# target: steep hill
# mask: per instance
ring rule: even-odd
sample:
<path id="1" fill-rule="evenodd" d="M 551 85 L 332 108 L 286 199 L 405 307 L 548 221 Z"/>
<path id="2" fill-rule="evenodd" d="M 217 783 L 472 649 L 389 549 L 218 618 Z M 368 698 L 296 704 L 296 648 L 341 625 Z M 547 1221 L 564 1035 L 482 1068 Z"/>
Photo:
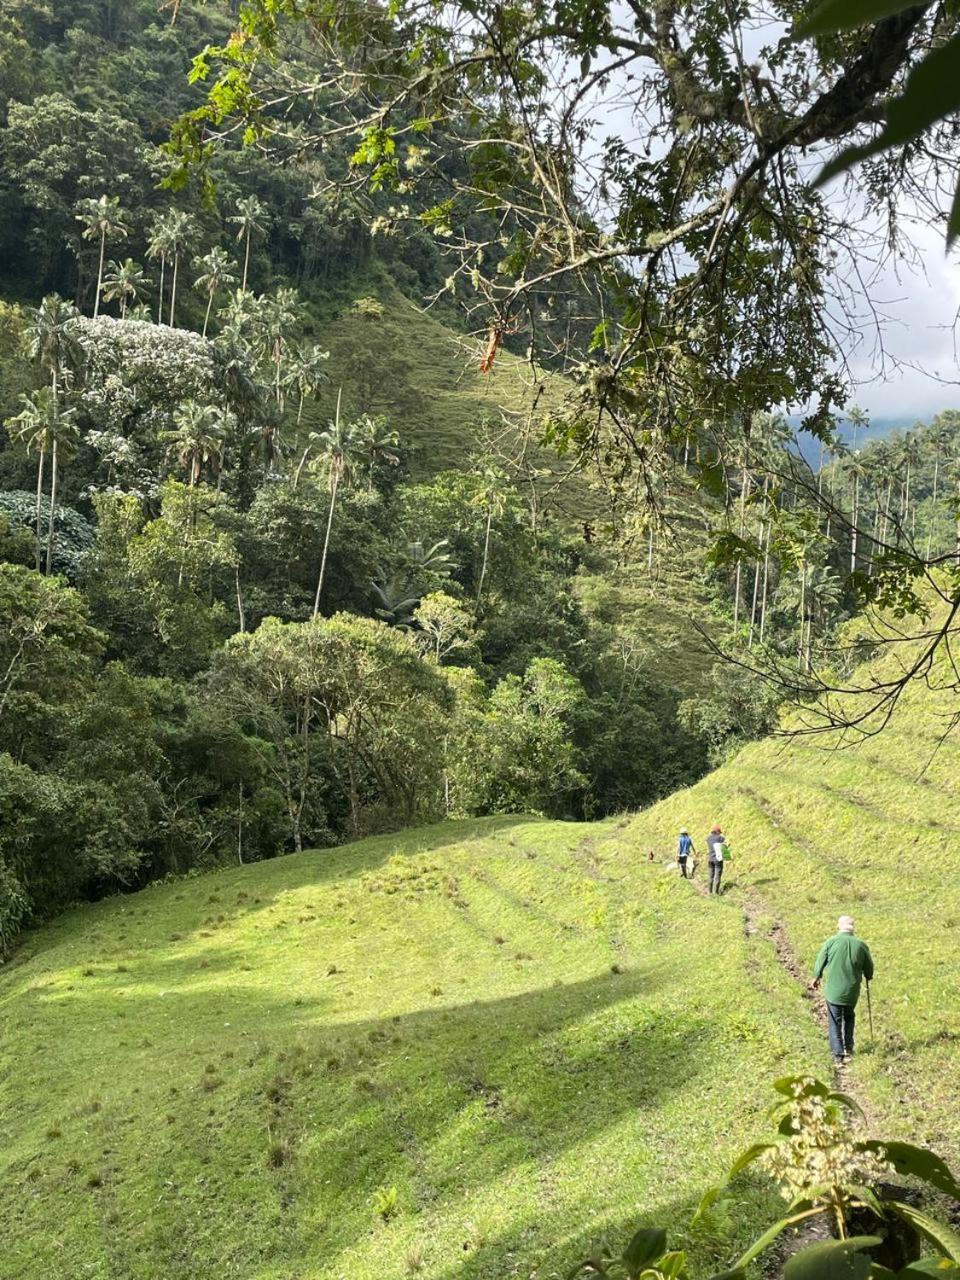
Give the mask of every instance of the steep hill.
<path id="1" fill-rule="evenodd" d="M 3 1014 L 0 1276 L 162 1280 L 223 1276 L 327 1278 L 559 1276 L 606 1229 L 618 1235 L 638 1221 L 669 1223 L 698 1258 L 728 1259 L 765 1208 L 759 1183 L 742 1210 L 692 1238 L 685 1225 L 698 1196 L 757 1129 L 770 1078 L 800 1068 L 829 1072 L 827 1048 L 802 981 L 817 947 L 841 911 L 852 911 L 877 960 L 874 1042 L 862 1015 L 859 1054 L 844 1083 L 868 1106 L 879 1131 L 930 1141 L 956 1160 L 960 1155 L 954 1084 L 960 1021 L 959 896 L 949 848 L 960 829 L 956 744 L 941 745 L 943 697 L 917 687 L 884 734 L 849 752 L 824 739 L 759 743 L 700 783 L 631 819 L 582 826 L 511 817 L 446 825 L 175 882 L 77 910 L 31 937 L 0 977 Z M 666 864 L 680 824 L 702 838 L 715 820 L 728 829 L 734 851 L 724 898 L 707 900 Z"/>
<path id="2" fill-rule="evenodd" d="M 699 836 L 701 846 L 715 821 L 729 833 L 734 852 L 727 903 L 743 913 L 748 930 L 773 938 L 787 964 L 799 963 L 805 978 L 822 939 L 833 931 L 838 914 L 853 913 L 878 962 L 873 991 L 875 1043 L 871 1044 L 866 1005 L 860 1009 L 860 1049 L 853 1078 L 892 1131 L 934 1143 L 960 1163 L 960 1120 L 956 1109 L 957 1045 L 960 1040 L 960 901 L 954 854 L 960 827 L 960 744 L 955 733 L 940 741 L 955 724 L 956 696 L 946 687 L 951 674 L 944 657 L 925 683 L 913 682 L 887 729 L 855 746 L 844 746 L 838 735 L 773 739 L 747 747 L 734 762 L 634 819 L 626 833 L 633 841 L 667 846 L 682 823 Z M 870 675 L 892 679 L 908 655 L 901 649 L 867 670 Z"/>
<path id="3" fill-rule="evenodd" d="M 765 942 L 745 937 L 738 910 L 707 903 L 640 850 L 621 822 L 585 827 L 517 818 L 455 824 L 194 878 L 79 910 L 32 937 L 0 978 L 3 1017 L 0 1182 L 0 1274 L 25 1280 L 265 1278 L 554 1276 L 586 1253 L 604 1228 L 619 1236 L 640 1218 L 684 1228 L 702 1190 L 760 1121 L 770 1077 L 826 1059 L 811 1021 Z M 760 1190 L 742 1214 L 689 1241 L 696 1254 L 732 1251 L 758 1221 L 764 1204 Z"/>

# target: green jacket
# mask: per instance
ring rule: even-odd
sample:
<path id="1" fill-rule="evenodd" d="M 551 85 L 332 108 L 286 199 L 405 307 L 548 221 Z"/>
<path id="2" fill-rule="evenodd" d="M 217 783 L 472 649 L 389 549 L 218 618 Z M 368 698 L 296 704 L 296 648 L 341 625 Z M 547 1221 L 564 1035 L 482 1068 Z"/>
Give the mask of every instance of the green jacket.
<path id="1" fill-rule="evenodd" d="M 823 995 L 829 1003 L 854 1007 L 858 1002 L 862 978 L 873 979 L 874 965 L 870 951 L 865 942 L 850 933 L 838 933 L 824 942 L 817 957 L 813 977 L 819 980 L 827 969 L 827 978 Z"/>

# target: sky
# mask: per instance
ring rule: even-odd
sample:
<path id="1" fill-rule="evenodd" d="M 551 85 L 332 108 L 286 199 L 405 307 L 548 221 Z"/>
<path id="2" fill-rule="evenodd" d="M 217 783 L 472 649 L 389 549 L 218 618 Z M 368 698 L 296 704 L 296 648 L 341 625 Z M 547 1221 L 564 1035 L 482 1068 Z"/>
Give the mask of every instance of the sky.
<path id="1" fill-rule="evenodd" d="M 861 345 L 849 354 L 850 372 L 859 383 L 852 398 L 874 417 L 927 420 L 940 409 L 960 407 L 960 368 L 954 323 L 960 310 L 960 267 L 956 252 L 947 258 L 943 231 L 917 223 L 912 237 L 919 263 L 892 265 L 883 271 L 870 291 L 885 313 L 883 344 L 889 358 L 884 359 L 877 350 L 876 331 L 863 317 Z"/>

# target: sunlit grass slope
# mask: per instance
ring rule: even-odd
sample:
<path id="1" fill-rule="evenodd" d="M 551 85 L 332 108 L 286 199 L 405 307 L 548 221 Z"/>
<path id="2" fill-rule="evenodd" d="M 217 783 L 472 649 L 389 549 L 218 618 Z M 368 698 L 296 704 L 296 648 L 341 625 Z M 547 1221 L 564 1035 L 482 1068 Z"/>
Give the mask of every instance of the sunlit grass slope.
<path id="1" fill-rule="evenodd" d="M 436 313 L 418 306 L 381 275 L 375 273 L 355 283 L 355 297 L 341 301 L 334 318 L 322 324 L 316 339 L 329 353 L 326 387 L 321 391 L 316 411 L 308 407 L 307 416 L 332 417 L 341 390 L 343 411 L 383 414 L 406 447 L 410 467 L 415 476 L 431 475 L 446 468 L 463 468 L 467 459 L 484 452 L 486 439 L 501 437 L 503 450 L 509 456 L 514 448 L 513 436 L 531 429 L 530 440 L 535 447 L 542 417 L 568 394 L 571 386 L 558 374 L 540 371 L 535 375 L 529 364 L 507 350 L 501 350 L 488 374 L 479 371 L 483 342 L 454 332 Z M 537 465 L 547 467 L 557 476 L 570 469 L 551 452 L 532 449 Z M 587 487 L 582 482 L 569 484 L 557 501 L 582 501 Z"/>
<path id="2" fill-rule="evenodd" d="M 593 826 L 501 819 L 442 826 L 185 880 L 77 910 L 34 935 L 0 976 L 0 1276 L 24 1280 L 211 1280 L 222 1277 L 295 1280 L 560 1276 L 608 1229 L 618 1237 L 640 1222 L 668 1224 L 700 1257 L 728 1259 L 771 1205 L 758 1197 L 692 1239 L 685 1226 L 700 1194 L 758 1127 L 772 1076 L 827 1061 L 809 1014 L 764 938 L 747 938 L 735 907 L 703 899 L 657 863 L 621 822 Z"/>
<path id="3" fill-rule="evenodd" d="M 807 972 L 824 937 L 833 932 L 839 913 L 854 914 L 859 932 L 871 945 L 877 966 L 873 997 L 876 1043 L 871 1049 L 866 1002 L 860 1007 L 859 1055 L 852 1075 L 887 1131 L 936 1144 L 960 1167 L 960 876 L 960 742 L 955 735 L 937 746 L 956 709 L 954 696 L 916 683 L 886 730 L 856 747 L 841 748 L 837 735 L 774 740 L 748 747 L 736 760 L 633 820 L 627 836 L 665 850 L 671 847 L 680 823 L 689 825 L 701 848 L 714 821 L 728 830 L 735 858 L 727 870 L 731 888 L 722 908 L 739 914 L 746 905 L 756 916 L 761 932 L 777 921 Z M 872 672 L 892 676 L 894 656 Z"/>

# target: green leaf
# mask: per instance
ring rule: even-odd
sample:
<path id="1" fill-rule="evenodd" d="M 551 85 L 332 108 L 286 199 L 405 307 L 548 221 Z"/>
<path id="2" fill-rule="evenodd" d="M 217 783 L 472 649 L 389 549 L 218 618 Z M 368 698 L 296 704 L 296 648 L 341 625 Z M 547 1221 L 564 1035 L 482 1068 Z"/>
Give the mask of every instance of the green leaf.
<path id="1" fill-rule="evenodd" d="M 899 1174 L 916 1178 L 960 1200 L 960 1184 L 943 1159 L 933 1151 L 906 1142 L 869 1140 L 857 1144 L 858 1149 L 871 1152 L 890 1162 Z"/>
<path id="2" fill-rule="evenodd" d="M 756 1160 L 765 1152 L 777 1144 L 768 1142 L 754 1143 L 741 1153 L 736 1159 L 731 1167 L 728 1177 L 730 1181 L 741 1171 Z"/>
<path id="3" fill-rule="evenodd" d="M 883 1217 L 884 1211 L 880 1201 L 876 1194 L 871 1188 L 863 1186 L 854 1186 L 850 1189 L 856 1197 L 879 1217 Z"/>
<path id="4" fill-rule="evenodd" d="M 719 1199 L 725 1189 L 723 1186 L 714 1186 L 707 1189 L 702 1197 L 697 1209 L 691 1220 L 691 1225 L 697 1224 L 713 1207 Z"/>
<path id="5" fill-rule="evenodd" d="M 679 1250 L 665 1252 L 657 1261 L 655 1270 L 657 1274 L 669 1280 L 678 1280 L 683 1275 L 686 1265 L 686 1252 Z"/>
<path id="6" fill-rule="evenodd" d="M 816 1078 L 805 1076 L 780 1077 L 772 1083 L 774 1090 L 792 1100 L 795 1096 L 828 1098 L 831 1092 L 825 1084 Z M 795 1091 L 799 1085 L 799 1094 Z"/>
<path id="7" fill-rule="evenodd" d="M 742 1267 L 733 1269 L 718 1273 L 710 1277 L 709 1280 L 745 1280 L 746 1272 Z"/>
<path id="8" fill-rule="evenodd" d="M 853 30 L 865 25 L 879 21 L 911 6 L 914 0 L 825 0 L 804 20 L 796 25 L 795 38 L 805 38 L 812 35 L 829 34 L 844 30 Z"/>
<path id="9" fill-rule="evenodd" d="M 640 1228 L 623 1251 L 623 1260 L 631 1277 L 636 1277 L 652 1262 L 661 1257 L 666 1250 L 667 1242 L 666 1230 L 660 1228 Z"/>
<path id="10" fill-rule="evenodd" d="M 820 1209 L 781 1219 L 775 1223 L 755 1241 L 748 1248 L 733 1265 L 732 1270 L 742 1270 L 777 1238 L 784 1230 L 795 1222 L 813 1216 L 813 1212 L 820 1212 Z"/>
<path id="11" fill-rule="evenodd" d="M 863 1117 L 864 1113 L 860 1105 L 851 1095 L 837 1091 L 833 1091 L 828 1094 L 828 1100 L 838 1102 L 855 1114 Z"/>
<path id="12" fill-rule="evenodd" d="M 951 1228 L 911 1205 L 897 1201 L 886 1201 L 887 1208 L 902 1218 L 911 1225 L 925 1238 L 946 1257 L 960 1264 L 960 1236 Z"/>
<path id="13" fill-rule="evenodd" d="M 819 187 L 857 163 L 891 147 L 905 143 L 938 121 L 960 109 L 960 33 L 930 53 L 915 67 L 908 77 L 903 93 L 889 103 L 885 128 L 870 142 L 858 147 L 847 148 L 825 166 L 817 178 L 815 187 Z"/>
<path id="14" fill-rule="evenodd" d="M 880 1236 L 862 1236 L 840 1241 L 830 1241 L 810 1246 L 795 1254 L 786 1264 L 783 1271 L 783 1280 L 867 1280 L 871 1270 L 871 1258 L 862 1255 L 859 1251 L 883 1243 Z"/>
<path id="15" fill-rule="evenodd" d="M 898 1280 L 928 1280 L 932 1277 L 942 1277 L 946 1280 L 955 1280 L 960 1273 L 960 1266 L 950 1259 L 938 1256 L 918 1259 L 897 1273 Z"/>

